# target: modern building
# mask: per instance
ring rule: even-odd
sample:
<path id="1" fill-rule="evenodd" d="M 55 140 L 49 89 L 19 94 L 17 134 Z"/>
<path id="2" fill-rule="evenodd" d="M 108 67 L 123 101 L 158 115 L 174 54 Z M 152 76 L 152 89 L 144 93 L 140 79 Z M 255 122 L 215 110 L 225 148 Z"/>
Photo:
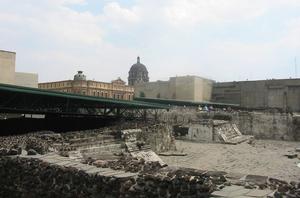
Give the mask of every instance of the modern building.
<path id="1" fill-rule="evenodd" d="M 149 82 L 148 72 L 146 66 L 140 63 L 140 57 L 137 57 L 137 63 L 136 63 L 132 65 L 129 72 L 128 83 L 131 86 L 133 86 L 139 83 L 142 83 Z"/>
<path id="2" fill-rule="evenodd" d="M 134 87 L 126 85 L 124 81 L 119 78 L 116 80 L 114 80 L 110 83 L 102 82 L 91 80 L 87 80 L 85 76 L 82 71 L 78 71 L 73 80 L 68 80 L 52 82 L 39 83 L 38 86 L 40 89 L 44 89 L 63 92 L 69 93 L 80 94 L 84 95 L 101 97 L 118 99 L 127 100 L 132 100 L 134 93 Z"/>
<path id="3" fill-rule="evenodd" d="M 154 98 L 169 99 L 182 100 L 200 102 L 206 101 L 210 101 L 213 83 L 213 81 L 211 80 L 196 76 L 180 76 L 176 77 L 172 77 L 167 81 L 161 81 L 142 83 L 137 84 L 134 86 L 135 90 L 135 96 L 138 97 Z"/>
<path id="4" fill-rule="evenodd" d="M 0 83 L 9 84 L 15 84 L 15 65 L 16 53 L 2 50 L 0 50 L 0 69 L 1 67 L 0 74 Z"/>
<path id="5" fill-rule="evenodd" d="M 231 82 L 223 82 L 215 83 L 213 87 L 212 98 L 212 102 L 220 102 L 238 104 L 243 107 L 250 108 L 265 109 L 270 108 L 274 108 L 281 109 L 285 111 L 300 111 L 300 79 L 272 79 L 270 80 L 247 81 Z"/>
<path id="6" fill-rule="evenodd" d="M 28 87 L 37 88 L 38 86 L 38 74 L 34 73 L 15 72 L 15 85 Z"/>
<path id="7" fill-rule="evenodd" d="M 15 64 L 16 60 L 16 54 L 17 53 L 8 51 L 0 50 L 0 83 L 7 84 L 30 87 L 37 88 L 38 86 L 38 74 L 32 73 L 15 72 L 16 68 Z"/>

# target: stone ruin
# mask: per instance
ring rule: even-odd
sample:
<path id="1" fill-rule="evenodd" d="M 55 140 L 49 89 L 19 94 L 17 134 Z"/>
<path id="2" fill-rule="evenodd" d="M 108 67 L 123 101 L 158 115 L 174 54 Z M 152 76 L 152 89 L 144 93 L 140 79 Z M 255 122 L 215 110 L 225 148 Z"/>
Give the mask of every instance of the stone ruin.
<path id="1" fill-rule="evenodd" d="M 177 168 L 166 167 L 167 165 L 151 150 L 150 143 L 145 140 L 142 129 L 128 129 L 115 132 L 110 130 L 96 131 L 88 131 L 59 134 L 51 132 L 42 132 L 10 137 L 1 137 L 0 175 L 1 179 L 0 197 L 189 197 L 193 196 L 200 197 L 207 197 L 214 191 L 214 184 L 210 176 L 206 175 L 195 170 L 185 174 L 186 173 Z M 159 145 L 153 148 L 161 148 L 161 151 L 169 150 L 173 146 L 169 147 L 164 141 L 171 143 L 173 142 L 170 140 L 161 139 L 160 134 L 158 139 L 152 136 L 153 140 L 160 141 L 151 144 Z M 148 131 L 154 128 L 164 128 L 161 126 L 150 126 Z"/>
<path id="2" fill-rule="evenodd" d="M 172 135 L 172 129 L 169 125 L 161 124 L 146 126 L 129 126 L 125 129 L 119 129 L 111 128 L 71 132 L 60 134 L 47 131 L 17 136 L 0 137 L 0 197 L 208 197 L 231 185 L 254 189 L 271 189 L 274 193 L 268 197 L 300 197 L 300 184 L 296 182 L 287 182 L 272 178 L 265 178 L 263 182 L 257 182 L 251 177 L 247 176 L 243 179 L 233 180 L 231 174 L 225 172 L 189 169 L 185 168 L 168 166 L 155 154 L 173 149 L 175 151 L 174 139 Z M 211 123 L 216 135 L 211 138 L 222 137 L 223 141 L 240 136 L 239 130 L 227 122 Z M 223 131 L 232 131 L 228 134 Z"/>

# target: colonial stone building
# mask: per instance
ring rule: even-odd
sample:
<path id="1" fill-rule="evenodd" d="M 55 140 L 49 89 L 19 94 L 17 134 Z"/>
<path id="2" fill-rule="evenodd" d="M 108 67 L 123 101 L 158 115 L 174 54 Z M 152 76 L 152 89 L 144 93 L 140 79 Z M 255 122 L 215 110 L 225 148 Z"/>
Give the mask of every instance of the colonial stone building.
<path id="1" fill-rule="evenodd" d="M 73 80 L 68 80 L 52 82 L 40 83 L 38 85 L 40 89 L 44 89 L 63 92 L 68 93 L 80 94 L 84 95 L 102 97 L 107 98 L 111 98 L 125 100 L 132 100 L 134 93 L 134 88 L 130 86 L 127 86 L 125 82 L 119 78 L 116 80 L 114 80 L 110 83 L 88 80 L 86 78 L 82 71 L 78 71 Z"/>
<path id="2" fill-rule="evenodd" d="M 130 69 L 129 73 L 128 82 L 129 85 L 133 86 L 139 83 L 142 83 L 149 82 L 148 72 L 146 66 L 140 63 L 140 57 L 137 57 L 137 63 L 133 64 Z"/>

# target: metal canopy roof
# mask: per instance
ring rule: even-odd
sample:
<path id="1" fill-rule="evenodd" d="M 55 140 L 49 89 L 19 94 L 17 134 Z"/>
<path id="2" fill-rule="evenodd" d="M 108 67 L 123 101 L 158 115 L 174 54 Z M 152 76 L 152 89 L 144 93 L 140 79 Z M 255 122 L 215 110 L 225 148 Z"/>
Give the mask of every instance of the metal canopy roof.
<path id="1" fill-rule="evenodd" d="M 68 112 L 68 109 L 81 108 L 105 108 L 112 109 L 110 108 L 129 109 L 166 109 L 169 107 L 166 105 L 146 102 L 140 101 L 132 101 L 120 100 L 90 96 L 80 95 L 68 93 L 45 90 L 34 88 L 25 87 L 5 84 L 0 84 L 0 110 L 7 109 L 15 110 L 18 109 L 34 110 L 44 108 L 48 109 L 59 108 L 63 109 L 64 112 Z"/>

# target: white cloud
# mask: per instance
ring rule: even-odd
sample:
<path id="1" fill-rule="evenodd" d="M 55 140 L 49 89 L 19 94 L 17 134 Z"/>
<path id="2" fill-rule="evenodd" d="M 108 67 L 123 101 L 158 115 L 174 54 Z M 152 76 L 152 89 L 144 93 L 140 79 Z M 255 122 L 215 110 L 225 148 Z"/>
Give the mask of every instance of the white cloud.
<path id="1" fill-rule="evenodd" d="M 80 5 L 86 4 L 86 0 L 49 0 L 47 1 L 54 3 L 52 2 L 57 2 L 58 4 L 65 5 L 79 4 Z"/>
<path id="2" fill-rule="evenodd" d="M 138 23 L 140 20 L 140 16 L 139 16 L 137 7 L 134 7 L 130 9 L 124 8 L 123 8 L 116 2 L 113 2 L 106 4 L 103 9 L 103 14 L 101 14 L 100 19 L 107 25 L 109 25 L 115 28 L 119 28 L 124 27 L 124 26 Z"/>
<path id="3" fill-rule="evenodd" d="M 41 32 L 45 35 L 52 36 L 56 39 L 73 42 L 80 42 L 88 44 L 98 43 L 102 40 L 103 30 L 99 25 L 98 21 L 96 17 L 87 12 L 82 13 L 76 12 L 72 10 L 64 8 L 60 8 L 62 9 L 55 11 L 46 14 L 42 17 L 38 19 L 32 19 L 32 28 L 37 32 Z"/>
<path id="4" fill-rule="evenodd" d="M 169 22 L 174 25 L 195 25 L 199 23 L 208 23 L 227 22 L 238 21 L 252 18 L 260 16 L 266 11 L 263 1 L 259 0 L 174 0 L 170 1 L 170 5 L 165 8 L 165 14 Z"/>
<path id="5" fill-rule="evenodd" d="M 91 44 L 96 42 L 100 42 L 103 34 L 103 31 L 96 16 L 94 16 L 88 12 L 77 12 L 68 8 L 63 5 L 65 3 L 81 3 L 85 1 L 73 0 L 55 0 L 53 1 L 41 1 L 35 5 L 33 1 L 26 1 L 7 7 L 0 8 L 0 21 L 2 27 L 11 26 L 18 29 L 19 33 L 25 35 L 31 32 L 31 35 L 35 35 L 39 38 L 44 38 L 61 42 L 75 42 Z"/>
<path id="6" fill-rule="evenodd" d="M 286 33 L 281 39 L 279 42 L 279 44 L 281 47 L 296 48 L 300 48 L 300 36 L 299 38 L 300 32 L 300 17 L 298 18 L 296 18 L 290 21 L 286 24 Z"/>
<path id="7" fill-rule="evenodd" d="M 42 81 L 70 78 L 76 70 L 81 69 L 91 78 L 108 81 L 120 76 L 125 80 L 130 66 L 134 62 L 137 55 L 141 55 L 143 63 L 148 67 L 151 80 L 158 80 L 161 76 L 167 78 L 174 75 L 193 74 L 210 77 L 219 80 L 236 80 L 249 78 L 247 72 L 252 72 L 254 77 L 262 78 L 265 76 L 274 74 L 276 65 L 285 58 L 281 56 L 280 51 L 299 51 L 300 45 L 300 18 L 288 23 L 280 32 L 281 38 L 266 35 L 261 31 L 247 41 L 248 35 L 241 31 L 241 37 L 227 32 L 218 34 L 207 26 L 204 33 L 190 30 L 186 26 L 194 27 L 203 24 L 222 24 L 226 28 L 227 23 L 237 22 L 233 29 L 242 29 L 249 19 L 256 19 L 272 11 L 276 14 L 279 10 L 288 13 L 288 8 L 300 6 L 300 0 L 163 0 L 137 0 L 133 6 L 126 7 L 119 1 L 108 1 L 103 7 L 93 8 L 94 12 L 73 10 L 71 4 L 83 5 L 88 9 L 88 0 L 24 0 L 12 4 L 13 0 L 0 0 L 0 44 L 7 49 L 16 49 L 18 70 L 25 70 L 39 73 Z M 269 38 L 268 42 L 262 39 L 254 40 L 261 35 Z M 176 32 L 170 24 L 179 27 Z M 93 13 L 98 9 L 99 13 Z M 266 29 L 272 26 L 268 24 Z M 281 21 L 288 20 L 295 16 Z M 211 32 L 213 36 L 208 36 Z"/>

